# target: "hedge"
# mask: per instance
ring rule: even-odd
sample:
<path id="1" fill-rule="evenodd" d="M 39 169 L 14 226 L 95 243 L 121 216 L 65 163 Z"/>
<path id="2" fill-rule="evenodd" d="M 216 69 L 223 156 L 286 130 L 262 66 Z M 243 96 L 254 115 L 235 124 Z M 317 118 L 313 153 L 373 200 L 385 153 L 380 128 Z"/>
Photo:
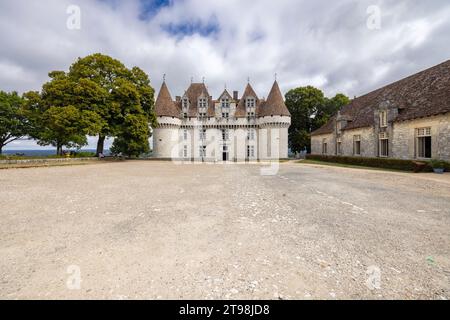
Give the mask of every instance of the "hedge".
<path id="1" fill-rule="evenodd" d="M 432 171 L 431 166 L 425 161 L 403 160 L 399 159 L 383 158 L 371 158 L 361 157 L 341 156 L 319 155 L 307 155 L 305 159 L 311 160 L 344 164 L 362 166 L 406 171 L 414 171 L 417 162 L 427 163 L 427 164 L 422 171 Z M 446 163 L 446 170 L 450 172 L 450 163 Z"/>

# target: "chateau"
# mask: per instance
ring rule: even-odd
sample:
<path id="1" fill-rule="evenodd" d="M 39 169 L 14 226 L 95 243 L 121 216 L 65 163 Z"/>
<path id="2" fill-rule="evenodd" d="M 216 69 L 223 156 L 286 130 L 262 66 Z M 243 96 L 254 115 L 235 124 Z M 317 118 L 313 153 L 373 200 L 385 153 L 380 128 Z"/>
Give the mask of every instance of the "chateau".
<path id="1" fill-rule="evenodd" d="M 394 83 L 355 99 L 348 105 L 343 107 L 340 112 L 321 128 L 312 133 L 311 144 L 313 154 L 352 156 L 361 157 L 376 157 L 406 159 L 431 159 L 450 160 L 450 60 L 441 64 Z"/>
<path id="2" fill-rule="evenodd" d="M 182 96 L 177 96 L 174 101 L 164 80 L 157 98 L 155 108 L 158 124 L 153 133 L 154 153 L 156 158 L 211 162 L 274 160 L 288 157 L 288 131 L 291 121 L 291 116 L 285 104 L 276 80 L 266 100 L 259 98 L 249 82 L 240 98 L 237 91 L 233 91 L 233 96 L 225 89 L 216 101 L 210 95 L 205 83 L 192 83 Z"/>

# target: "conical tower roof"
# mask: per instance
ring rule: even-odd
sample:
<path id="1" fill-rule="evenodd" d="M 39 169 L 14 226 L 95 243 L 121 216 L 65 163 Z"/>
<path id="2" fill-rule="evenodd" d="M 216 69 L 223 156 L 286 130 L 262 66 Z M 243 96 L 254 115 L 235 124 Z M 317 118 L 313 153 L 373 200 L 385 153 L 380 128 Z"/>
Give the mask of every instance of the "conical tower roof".
<path id="1" fill-rule="evenodd" d="M 180 118 L 181 115 L 179 110 L 173 101 L 168 88 L 165 81 L 164 81 L 159 92 L 155 105 L 155 111 L 157 116 L 163 116 Z"/>
<path id="2" fill-rule="evenodd" d="M 277 81 L 275 81 L 267 99 L 263 106 L 260 109 L 258 116 L 262 117 L 265 116 L 291 116 L 290 112 L 286 106 L 281 92 Z"/>

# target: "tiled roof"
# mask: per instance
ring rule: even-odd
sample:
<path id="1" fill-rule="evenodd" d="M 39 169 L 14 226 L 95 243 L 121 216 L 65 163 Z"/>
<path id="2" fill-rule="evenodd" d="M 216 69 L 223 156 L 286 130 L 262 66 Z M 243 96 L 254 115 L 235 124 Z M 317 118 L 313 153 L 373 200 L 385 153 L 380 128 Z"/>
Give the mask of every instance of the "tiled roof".
<path id="1" fill-rule="evenodd" d="M 155 105 L 155 111 L 157 115 L 158 116 L 162 116 L 175 117 L 179 118 L 180 116 L 180 109 L 178 109 L 176 105 L 172 99 L 169 91 L 167 86 L 165 82 L 163 82 L 162 86 L 158 95 Z"/>
<path id="2" fill-rule="evenodd" d="M 247 97 L 252 97 L 256 99 L 256 108 L 258 108 L 261 102 L 251 85 L 248 83 L 241 98 L 237 104 L 236 109 L 235 117 L 239 118 L 240 117 L 246 117 L 246 109 L 245 102 Z"/>
<path id="3" fill-rule="evenodd" d="M 373 126 L 375 120 L 374 113 L 382 106 L 386 106 L 389 108 L 399 108 L 399 113 L 397 117 L 394 121 L 402 121 L 431 116 L 450 112 L 450 60 L 396 82 L 352 100 L 350 104 L 343 107 L 340 111 L 341 115 L 349 116 L 351 120 L 344 129 L 352 129 Z M 324 134 L 333 132 L 333 124 L 335 116 L 330 121 L 321 128 L 312 133 L 312 135 Z"/>
<path id="4" fill-rule="evenodd" d="M 277 81 L 275 81 L 267 99 L 265 103 L 261 106 L 257 116 L 263 117 L 264 116 L 274 116 L 272 115 L 281 116 L 291 116 L 290 112 L 286 106 L 281 92 L 278 85 Z"/>
<path id="5" fill-rule="evenodd" d="M 247 84 L 241 99 L 236 100 L 236 111 L 234 116 L 237 118 L 247 117 L 247 114 L 245 102 L 247 97 L 252 97 L 256 99 L 256 116 L 258 117 L 275 115 L 290 116 L 277 82 L 275 82 L 270 92 L 267 100 L 259 99 L 256 93 L 250 84 Z M 189 101 L 189 106 L 188 117 L 198 117 L 198 100 L 202 95 L 209 101 L 207 112 L 208 117 L 215 117 L 215 103 L 220 102 L 217 100 L 213 100 L 209 94 L 205 83 L 192 83 L 184 94 L 183 98 L 187 97 Z M 162 86 L 156 102 L 155 108 L 157 116 L 167 116 L 180 118 L 182 114 L 182 99 L 178 101 L 173 101 L 166 84 L 165 81 Z M 226 95 L 233 99 L 226 88 L 219 98 Z"/>

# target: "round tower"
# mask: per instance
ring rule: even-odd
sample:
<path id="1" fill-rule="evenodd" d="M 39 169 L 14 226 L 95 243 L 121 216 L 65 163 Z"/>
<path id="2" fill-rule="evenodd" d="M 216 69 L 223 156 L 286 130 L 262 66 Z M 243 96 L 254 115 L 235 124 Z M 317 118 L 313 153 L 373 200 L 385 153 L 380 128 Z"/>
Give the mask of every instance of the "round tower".
<path id="1" fill-rule="evenodd" d="M 179 153 L 180 151 L 178 147 L 179 141 L 179 129 L 181 125 L 181 114 L 171 96 L 165 81 L 164 80 L 162 85 L 155 104 L 155 110 L 157 117 L 158 126 L 153 130 L 153 151 L 156 158 L 167 159 L 174 159 L 179 157 Z"/>

